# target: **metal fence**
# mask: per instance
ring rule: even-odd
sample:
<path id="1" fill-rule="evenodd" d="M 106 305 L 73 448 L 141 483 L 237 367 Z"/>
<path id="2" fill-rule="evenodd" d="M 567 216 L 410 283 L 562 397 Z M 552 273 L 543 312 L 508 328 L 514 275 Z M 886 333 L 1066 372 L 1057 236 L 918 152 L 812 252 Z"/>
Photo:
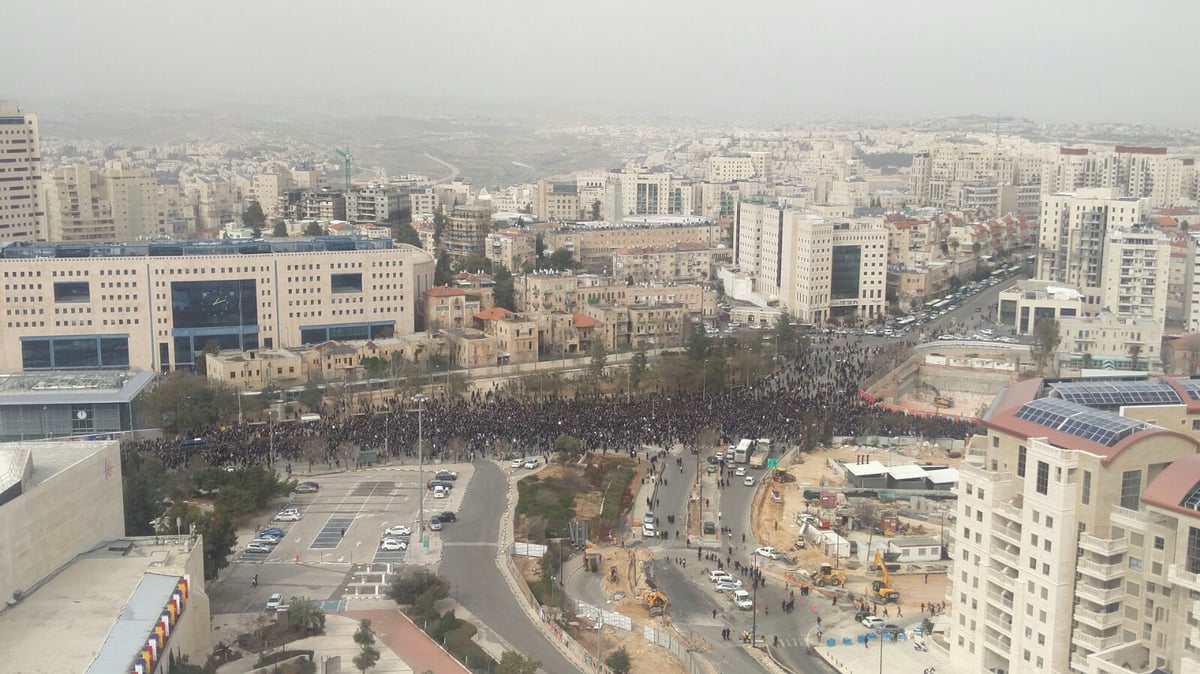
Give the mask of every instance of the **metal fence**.
<path id="1" fill-rule="evenodd" d="M 673 653 L 688 669 L 689 674 L 707 674 L 709 670 L 706 664 L 692 652 L 688 643 L 672 634 L 669 630 L 657 628 L 651 625 L 641 625 L 641 636 L 648 641 Z M 599 609 L 585 602 L 571 599 L 570 602 L 576 614 L 595 622 L 598 618 L 602 625 L 620 628 L 634 633 L 634 625 L 630 617 L 619 613 Z"/>
<path id="2" fill-rule="evenodd" d="M 517 541 L 513 543 L 512 550 L 513 554 L 540 558 L 546 553 L 547 545 L 537 544 Z"/>

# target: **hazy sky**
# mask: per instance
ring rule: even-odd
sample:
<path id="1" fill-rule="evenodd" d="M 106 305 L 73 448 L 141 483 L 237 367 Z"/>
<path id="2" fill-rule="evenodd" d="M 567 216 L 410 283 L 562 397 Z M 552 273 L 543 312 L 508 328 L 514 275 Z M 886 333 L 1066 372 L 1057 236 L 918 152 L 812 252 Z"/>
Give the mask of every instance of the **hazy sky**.
<path id="1" fill-rule="evenodd" d="M 1044 121 L 1119 121 L 1194 126 L 1200 97 L 1200 61 L 1196 41 L 1200 4 L 1190 0 L 1013 0 L 735 0 L 523 0 L 393 0 L 373 2 L 350 0 L 0 0 L 5 33 L 0 42 L 0 95 L 31 103 L 39 98 L 78 94 L 231 93 L 375 95 L 563 99 L 679 114 L 716 112 L 768 117 L 845 115 L 928 117 L 972 114 L 1025 116 Z"/>

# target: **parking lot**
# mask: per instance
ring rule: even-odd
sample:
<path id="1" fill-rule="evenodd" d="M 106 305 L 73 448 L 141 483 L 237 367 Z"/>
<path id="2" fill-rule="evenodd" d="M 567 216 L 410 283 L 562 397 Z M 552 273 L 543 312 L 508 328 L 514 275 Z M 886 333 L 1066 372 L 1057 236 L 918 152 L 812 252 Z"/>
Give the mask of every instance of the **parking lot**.
<path id="1" fill-rule="evenodd" d="M 281 592 L 286 597 L 305 596 L 319 600 L 336 600 L 345 589 L 353 566 L 395 570 L 409 557 L 406 550 L 383 551 L 379 548 L 385 529 L 402 524 L 417 531 L 418 496 L 426 490 L 419 484 L 416 466 L 393 466 L 311 478 L 321 485 L 316 493 L 293 494 L 288 505 L 299 510 L 300 520 L 293 522 L 271 521 L 279 507 L 271 510 L 254 529 L 279 528 L 283 534 L 268 554 L 244 551 L 254 535 L 251 531 L 241 532 L 230 567 L 222 571 L 222 580 L 212 591 L 214 613 L 261 611 L 272 592 Z M 460 474 L 448 498 L 435 500 L 428 494 L 425 499 L 426 515 L 457 510 L 470 479 L 471 466 L 452 466 Z M 436 470 L 426 469 L 424 479 L 432 479 Z M 258 574 L 258 587 L 252 587 L 251 579 Z M 428 532 L 430 537 L 438 537 L 438 532 Z"/>

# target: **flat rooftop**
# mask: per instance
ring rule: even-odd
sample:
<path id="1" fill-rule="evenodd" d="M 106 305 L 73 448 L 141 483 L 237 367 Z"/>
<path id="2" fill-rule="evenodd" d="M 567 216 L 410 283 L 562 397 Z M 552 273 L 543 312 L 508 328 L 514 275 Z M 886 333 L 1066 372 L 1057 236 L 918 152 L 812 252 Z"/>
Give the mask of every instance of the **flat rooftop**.
<path id="1" fill-rule="evenodd" d="M 114 541 L 82 555 L 39 587 L 30 592 L 23 601 L 0 612 L 0 632 L 5 643 L 4 670 L 26 674 L 57 674 L 63 672 L 127 672 L 159 617 L 183 571 L 188 552 L 183 544 L 138 538 Z"/>
<path id="2" fill-rule="evenodd" d="M 32 488 L 73 465 L 90 457 L 93 453 L 102 449 L 111 441 L 39 441 L 37 442 L 16 442 L 0 444 L 0 491 L 6 490 L 15 483 L 20 482 L 27 461 L 33 464 L 28 488 Z"/>
<path id="3" fill-rule="evenodd" d="M 154 381 L 155 372 L 115 371 L 74 371 L 50 370 L 42 372 L 25 372 L 0 376 L 0 405 L 40 405 L 130 403 L 145 388 Z"/>

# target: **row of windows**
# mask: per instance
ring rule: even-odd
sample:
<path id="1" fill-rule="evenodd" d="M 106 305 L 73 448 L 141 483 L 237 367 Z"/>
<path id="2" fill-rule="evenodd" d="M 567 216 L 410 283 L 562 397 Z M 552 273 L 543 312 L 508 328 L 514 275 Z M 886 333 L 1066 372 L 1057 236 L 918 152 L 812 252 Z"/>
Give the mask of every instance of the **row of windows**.
<path id="1" fill-rule="evenodd" d="M 102 368 L 127 367 L 129 362 L 128 335 L 95 335 L 91 336 L 64 336 L 21 340 L 23 370 L 76 368 Z"/>

